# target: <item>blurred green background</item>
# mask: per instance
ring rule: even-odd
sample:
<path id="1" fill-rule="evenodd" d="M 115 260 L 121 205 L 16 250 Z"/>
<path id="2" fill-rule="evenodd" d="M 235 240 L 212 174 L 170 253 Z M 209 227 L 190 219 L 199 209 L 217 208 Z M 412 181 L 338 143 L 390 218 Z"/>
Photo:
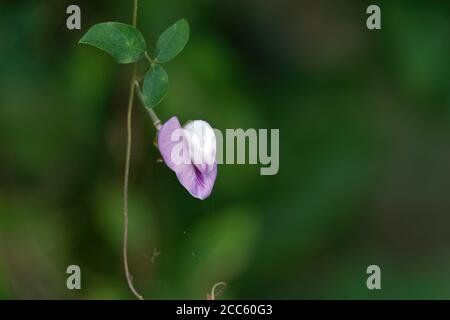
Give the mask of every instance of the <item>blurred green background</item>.
<path id="1" fill-rule="evenodd" d="M 176 114 L 182 122 L 193 119 L 205 119 L 217 128 L 280 128 L 280 170 L 276 176 L 260 176 L 259 165 L 221 165 L 213 195 L 204 202 L 191 197 L 165 165 L 157 162 L 158 151 L 152 144 L 156 132 L 143 108 L 136 102 L 133 118 L 134 137 L 130 186 L 130 265 L 137 289 L 148 299 L 204 299 L 215 282 L 225 281 L 229 286 L 221 298 L 330 299 L 450 298 L 450 59 L 450 2 L 404 1 L 197 0 L 153 1 L 140 0 L 139 24 L 152 52 L 158 35 L 179 18 L 185 17 L 191 24 L 191 38 L 184 52 L 166 67 L 171 81 L 168 97 L 156 110 L 163 121 Z M 122 259 L 122 188 L 125 146 L 125 122 L 130 66 L 116 65 L 106 53 L 76 43 L 92 24 L 105 21 L 131 22 L 132 1 L 32 1 L 0 0 L 0 299 L 132 299 L 124 277 Z M 66 27 L 66 6 L 77 3 L 82 9 L 82 31 L 69 31 Z M 382 11 L 382 31 L 366 30 L 367 5 L 379 4 Z M 66 290 L 66 268 L 73 263 L 82 269 L 82 290 Z M 382 290 L 369 291 L 366 287 L 366 267 L 372 264 L 380 265 Z M 150 259 L 155 248 L 161 252 L 153 264 Z"/>

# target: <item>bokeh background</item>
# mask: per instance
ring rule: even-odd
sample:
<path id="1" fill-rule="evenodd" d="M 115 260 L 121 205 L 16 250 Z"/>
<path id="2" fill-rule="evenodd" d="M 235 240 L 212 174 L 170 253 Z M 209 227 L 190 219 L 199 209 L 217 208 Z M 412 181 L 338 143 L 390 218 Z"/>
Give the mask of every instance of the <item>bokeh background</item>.
<path id="1" fill-rule="evenodd" d="M 130 186 L 130 265 L 137 289 L 151 299 L 205 299 L 213 284 L 223 280 L 229 285 L 221 299 L 247 298 L 306 299 L 450 298 L 450 3 L 445 1 L 225 0 L 140 1 L 139 24 L 152 53 L 158 34 L 182 16 L 191 23 L 191 38 L 185 50 L 167 66 L 171 83 L 168 97 L 156 110 L 163 121 L 176 114 L 182 122 L 193 119 L 205 119 L 217 128 L 280 128 L 280 170 L 276 176 L 260 176 L 259 165 L 221 165 L 213 195 L 203 202 L 191 197 L 165 165 L 157 162 L 158 151 L 152 144 L 156 132 L 143 108 L 136 102 L 133 117 L 134 137 Z M 130 66 L 116 65 L 106 53 L 76 43 L 92 24 L 105 21 L 131 22 L 132 1 L 34 1 L 0 0 L 0 299 L 132 299 L 124 278 L 122 258 L 122 188 L 125 146 L 125 122 Z M 77 3 L 82 9 L 82 31 L 66 30 L 66 6 Z M 379 4 L 382 11 L 382 31 L 366 30 L 367 5 Z M 368 291 L 366 268 L 373 263 L 382 267 L 382 291 Z M 73 263 L 82 269 L 82 290 L 66 290 L 66 268 Z M 154 249 L 161 252 L 152 264 L 151 257 Z"/>

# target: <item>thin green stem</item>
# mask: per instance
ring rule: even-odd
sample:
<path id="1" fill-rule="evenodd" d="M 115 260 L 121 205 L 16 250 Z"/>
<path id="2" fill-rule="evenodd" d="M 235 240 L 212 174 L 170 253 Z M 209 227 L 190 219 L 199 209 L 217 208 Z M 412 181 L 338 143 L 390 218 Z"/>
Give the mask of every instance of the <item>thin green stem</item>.
<path id="1" fill-rule="evenodd" d="M 144 300 L 143 296 L 139 294 L 135 288 L 134 288 L 132 276 L 129 270 L 128 261 L 128 250 L 127 252 L 128 244 L 128 187 L 129 183 L 130 161 L 131 156 L 132 134 L 132 124 L 131 126 L 133 104 L 135 91 L 135 85 L 134 85 L 137 73 L 137 65 L 135 64 L 133 69 L 133 73 L 130 82 L 130 87 L 127 114 L 127 134 L 126 155 L 124 179 L 123 195 L 124 197 L 124 224 L 123 247 L 123 256 L 125 273 L 128 285 L 133 294 L 140 300 Z M 134 0 L 133 13 L 133 26 L 137 26 L 138 0 Z"/>
<path id="2" fill-rule="evenodd" d="M 152 108 L 146 108 L 147 111 L 151 118 L 153 122 L 154 127 L 155 127 L 158 132 L 161 127 L 161 122 L 156 114 Z"/>
<path id="3" fill-rule="evenodd" d="M 149 71 L 151 70 L 152 66 L 150 65 L 148 65 L 144 72 L 138 77 L 137 81 L 139 82 L 143 80 L 146 76 Z"/>
<path id="4" fill-rule="evenodd" d="M 147 52 L 145 52 L 145 56 L 146 58 L 149 62 L 152 67 L 155 63 L 155 60 L 152 59 Z"/>
<path id="5" fill-rule="evenodd" d="M 135 81 L 135 85 L 137 90 L 137 92 L 139 99 L 149 115 L 156 130 L 159 130 L 161 127 L 161 122 L 159 118 L 152 108 L 149 108 L 145 106 L 145 102 L 142 94 L 140 89 L 139 82 L 137 81 Z"/>
<path id="6" fill-rule="evenodd" d="M 145 52 L 145 57 L 149 63 L 149 64 L 145 70 L 142 74 L 138 79 L 138 81 L 140 81 L 144 79 L 148 72 L 152 69 L 156 62 L 149 56 L 148 52 Z"/>

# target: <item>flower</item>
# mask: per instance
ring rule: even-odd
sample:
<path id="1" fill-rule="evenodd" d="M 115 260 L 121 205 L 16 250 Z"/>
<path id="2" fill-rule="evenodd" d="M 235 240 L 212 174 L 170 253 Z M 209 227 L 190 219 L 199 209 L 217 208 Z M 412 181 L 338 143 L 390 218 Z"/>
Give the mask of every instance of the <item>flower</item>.
<path id="1" fill-rule="evenodd" d="M 172 117 L 165 123 L 161 127 L 158 134 L 158 146 L 163 159 L 167 166 L 176 173 L 177 177 L 180 182 L 189 192 L 193 196 L 201 200 L 205 199 L 211 194 L 217 175 L 216 146 L 216 138 L 213 129 L 208 123 L 202 120 L 196 120 L 188 123 L 182 128 L 177 117 Z"/>

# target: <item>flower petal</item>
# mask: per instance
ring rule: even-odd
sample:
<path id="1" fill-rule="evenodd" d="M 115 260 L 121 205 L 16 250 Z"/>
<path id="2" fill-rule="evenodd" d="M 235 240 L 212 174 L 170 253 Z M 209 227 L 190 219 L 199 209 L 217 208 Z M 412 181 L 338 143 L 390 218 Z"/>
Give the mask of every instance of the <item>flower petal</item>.
<path id="1" fill-rule="evenodd" d="M 195 165 L 190 166 L 186 166 L 181 170 L 176 173 L 178 178 L 180 182 L 189 192 L 193 196 L 199 199 L 203 200 L 207 198 L 211 193 L 217 176 L 217 165 L 215 162 L 211 169 L 208 173 L 201 172 Z"/>
<path id="2" fill-rule="evenodd" d="M 184 126 L 185 132 L 185 137 L 188 143 L 189 149 L 189 154 L 191 161 L 200 171 L 205 172 L 211 171 L 213 166 L 216 161 L 216 137 L 213 129 L 206 121 L 200 120 L 195 120 L 188 123 Z"/>
<path id="3" fill-rule="evenodd" d="M 196 123 L 202 126 L 193 126 L 182 129 L 177 117 L 173 117 L 161 126 L 158 135 L 158 145 L 163 159 L 169 168 L 175 172 L 179 181 L 189 192 L 193 196 L 202 200 L 206 198 L 211 194 L 217 174 L 217 164 L 215 159 L 216 145 L 216 141 L 214 133 L 210 125 L 203 121 L 197 120 Z M 193 158 L 196 153 L 202 155 L 200 163 L 196 164 Z M 196 131 L 195 127 L 200 128 L 200 131 Z M 199 133 L 203 134 L 200 136 L 196 135 Z M 196 142 L 194 146 L 193 140 Z M 213 138 L 211 137 L 212 132 Z"/>
<path id="4" fill-rule="evenodd" d="M 183 143 L 184 136 L 177 136 L 175 134 L 178 130 L 182 130 L 182 128 L 177 118 L 178 117 L 172 117 L 166 122 L 162 125 L 159 131 L 158 136 L 158 147 L 164 161 L 168 167 L 174 171 L 177 171 L 177 166 L 182 163 L 175 163 L 172 158 L 172 152 L 175 147 L 181 143 Z"/>

